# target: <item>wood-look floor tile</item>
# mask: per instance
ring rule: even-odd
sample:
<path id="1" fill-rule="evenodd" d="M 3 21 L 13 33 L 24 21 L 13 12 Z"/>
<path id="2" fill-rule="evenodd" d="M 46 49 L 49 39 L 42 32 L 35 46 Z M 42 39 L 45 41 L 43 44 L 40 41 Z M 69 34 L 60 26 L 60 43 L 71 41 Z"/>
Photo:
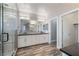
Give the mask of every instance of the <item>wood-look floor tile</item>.
<path id="1" fill-rule="evenodd" d="M 60 56 L 61 54 L 61 52 L 56 48 L 54 44 L 50 44 L 50 45 L 46 43 L 47 44 L 43 44 L 32 46 L 19 49 L 18 50 L 16 54 L 16 56 Z"/>

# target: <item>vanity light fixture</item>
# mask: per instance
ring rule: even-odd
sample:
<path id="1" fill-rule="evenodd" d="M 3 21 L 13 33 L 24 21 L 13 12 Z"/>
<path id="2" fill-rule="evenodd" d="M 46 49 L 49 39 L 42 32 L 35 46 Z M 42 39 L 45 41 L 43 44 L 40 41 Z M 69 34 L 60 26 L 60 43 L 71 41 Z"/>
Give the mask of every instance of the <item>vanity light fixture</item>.
<path id="1" fill-rule="evenodd" d="M 36 24 L 36 21 L 32 20 L 31 19 L 30 24 Z"/>
<path id="2" fill-rule="evenodd" d="M 20 19 L 25 20 L 29 20 L 29 18 L 25 17 L 20 17 Z"/>

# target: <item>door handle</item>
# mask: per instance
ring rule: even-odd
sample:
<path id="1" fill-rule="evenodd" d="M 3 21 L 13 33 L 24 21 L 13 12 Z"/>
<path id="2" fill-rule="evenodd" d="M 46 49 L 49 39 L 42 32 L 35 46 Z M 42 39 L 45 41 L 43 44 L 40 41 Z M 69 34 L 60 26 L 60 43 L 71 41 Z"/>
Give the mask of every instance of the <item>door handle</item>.
<path id="1" fill-rule="evenodd" d="M 3 39 L 4 37 L 4 35 L 7 35 L 7 40 L 4 41 L 4 39 L 3 42 L 7 42 L 9 39 L 9 34 L 7 33 L 2 33 L 3 35 Z"/>

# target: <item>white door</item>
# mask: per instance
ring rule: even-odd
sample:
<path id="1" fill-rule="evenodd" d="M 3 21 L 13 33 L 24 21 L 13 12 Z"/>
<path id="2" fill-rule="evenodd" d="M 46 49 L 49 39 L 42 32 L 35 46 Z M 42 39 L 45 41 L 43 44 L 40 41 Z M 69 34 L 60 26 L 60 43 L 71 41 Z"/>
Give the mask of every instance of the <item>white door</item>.
<path id="1" fill-rule="evenodd" d="M 50 25 L 51 23 L 51 30 L 50 28 L 51 36 L 51 42 L 56 42 L 57 40 L 57 18 L 54 18 L 52 19 Z"/>

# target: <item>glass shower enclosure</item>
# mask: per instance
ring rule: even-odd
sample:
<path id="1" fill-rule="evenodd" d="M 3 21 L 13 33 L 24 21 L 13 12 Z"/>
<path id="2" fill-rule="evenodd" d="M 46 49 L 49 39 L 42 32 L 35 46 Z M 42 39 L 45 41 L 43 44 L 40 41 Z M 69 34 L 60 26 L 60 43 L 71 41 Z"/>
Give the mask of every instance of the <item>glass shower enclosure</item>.
<path id="1" fill-rule="evenodd" d="M 0 56 L 9 56 L 14 55 L 17 49 L 16 42 L 17 44 L 16 40 L 17 42 L 16 38 L 17 24 L 17 11 L 16 4 L 10 3 L 7 4 L 3 3 L 5 4 L 0 3 Z"/>
<path id="2" fill-rule="evenodd" d="M 62 27 L 62 33 L 63 34 L 62 37 L 63 35 L 62 39 L 63 37 L 62 42 L 62 46 L 65 47 L 73 44 L 78 43 L 78 18 L 79 16 L 78 15 L 79 11 L 77 10 L 75 10 L 67 14 L 62 16 L 62 24 L 63 22 Z"/>

